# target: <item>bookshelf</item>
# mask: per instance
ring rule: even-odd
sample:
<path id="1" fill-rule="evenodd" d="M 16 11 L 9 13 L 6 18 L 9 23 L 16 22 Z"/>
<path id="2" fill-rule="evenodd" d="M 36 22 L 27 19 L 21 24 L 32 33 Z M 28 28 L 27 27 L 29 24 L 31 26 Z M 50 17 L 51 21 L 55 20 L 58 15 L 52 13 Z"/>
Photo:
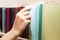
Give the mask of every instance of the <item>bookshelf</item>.
<path id="1" fill-rule="evenodd" d="M 28 1 L 30 3 L 27 3 L 22 5 L 22 3 L 26 2 L 26 1 L 22 1 L 23 2 L 17 3 L 15 4 L 15 1 L 14 4 L 12 3 L 12 5 L 10 3 L 13 2 L 13 1 L 10 0 L 11 2 L 8 3 L 5 3 L 5 6 L 3 2 L 0 4 L 0 7 L 2 7 L 2 8 L 4 7 L 7 8 L 7 7 L 9 8 L 10 7 L 12 8 L 13 7 L 14 8 L 15 7 L 15 8 L 19 6 L 26 6 L 26 5 L 33 4 L 33 3 L 37 3 L 38 1 L 31 2 L 31 0 L 30 0 L 30 2 Z M 58 1 L 55 1 L 54 0 L 52 1 L 50 0 L 50 1 L 45 0 L 46 2 L 54 2 L 54 3 L 60 3 L 58 2 L 59 0 Z M 14 21 L 14 18 L 16 13 L 14 12 L 13 13 L 15 13 L 15 14 L 13 14 L 13 16 L 14 16 L 12 21 Z M 0 31 L 2 31 L 2 28 L 1 28 L 2 26 L 0 26 L 1 29 L 0 29 Z M 1 33 L 1 36 L 5 34 Z M 13 10 L 17 10 L 18 11 L 18 10 L 17 10 L 18 8 L 17 9 L 13 9 Z M 46 36 L 43 38 L 43 37 L 42 38 L 43 38 L 43 40 L 44 40 L 45 37 L 46 37 Z M 7 28 L 7 30 L 11 30 Z M 3 30 L 3 32 L 5 32 L 5 30 Z M 43 33 L 43 36 L 44 36 L 44 33 Z M 3 5 L 1 5 L 2 3 Z M 9 25 L 6 25 L 9 26 Z M 0 13 L 0 14 L 2 14 Z M 10 15 L 12 15 L 10 14 Z M 11 26 L 10 27 L 11 28 Z M 17 2 L 17 1 L 16 2 Z M 8 4 L 9 4 L 9 5 Z M 8 14 L 9 15 L 9 14 Z M 1 15 L 0 15 L 1 16 Z M 11 16 L 10 17 L 11 17 Z M 8 17 L 9 18 L 9 17 Z M 4 20 L 3 20 L 4 21 Z M 11 20 L 10 20 L 11 21 Z M 8 21 L 7 22 L 8 22 Z M 10 23 L 9 23 L 10 24 Z M 12 23 L 13 24 L 13 23 Z M 4 28 L 4 27 L 3 28 Z M 54 27 L 53 27 L 54 28 Z M 46 31 L 46 30 L 45 31 Z M 54 34 L 54 33 L 53 33 Z M 22 34 L 23 35 L 23 34 Z M 46 34 L 47 35 L 47 34 Z M 24 35 L 25 36 L 25 35 Z M 47 38 L 46 39 L 47 39 Z"/>
<path id="2" fill-rule="evenodd" d="M 21 9 L 21 8 L 17 8 L 21 6 L 26 6 L 31 4 L 33 4 L 41 1 L 41 0 L 34 0 L 32 1 L 32 0 L 27 0 L 25 1 L 25 0 L 10 0 L 8 1 L 8 0 L 0 0 L 0 8 L 4 8 L 2 9 L 3 11 L 1 11 L 2 13 L 0 13 L 1 14 L 0 16 L 1 16 L 1 24 L 2 26 L 1 25 L 0 36 L 4 35 L 4 33 L 7 33 L 11 29 L 15 18 L 14 19 L 15 15 L 17 13 L 17 11 L 21 11 L 17 9 Z M 26 33 L 24 33 L 24 37 L 27 37 L 28 38 L 29 36 L 28 35 L 29 35 L 29 32 L 27 32 L 28 33 L 28 35 Z M 12 9 L 13 12 L 13 14 L 12 13 L 8 13 L 11 12 L 11 9 Z M 7 11 L 5 10 L 7 8 Z M 23 34 L 22 34 L 22 37 L 23 37 Z M 26 34 L 27 36 L 25 36 L 25 34 Z M 12 8 L 10 9 L 10 8 Z M 12 22 L 10 23 L 10 22 Z M 11 24 L 9 25 L 9 24 Z M 26 30 L 25 31 L 26 32 Z M 14 10 L 15 10 L 15 11 Z M 12 14 L 12 15 L 11 14 Z M 13 16 L 13 17 L 12 17 Z M 8 23 L 9 22 L 9 23 Z M 29 31 L 29 30 L 28 30 Z M 30 31 L 31 32 L 31 31 Z"/>
<path id="3" fill-rule="evenodd" d="M 43 0 L 32 0 L 34 1 L 30 0 L 8 0 L 10 1 L 6 0 L 0 0 L 0 7 L 13 7 L 24 6 L 36 3 L 41 1 Z"/>

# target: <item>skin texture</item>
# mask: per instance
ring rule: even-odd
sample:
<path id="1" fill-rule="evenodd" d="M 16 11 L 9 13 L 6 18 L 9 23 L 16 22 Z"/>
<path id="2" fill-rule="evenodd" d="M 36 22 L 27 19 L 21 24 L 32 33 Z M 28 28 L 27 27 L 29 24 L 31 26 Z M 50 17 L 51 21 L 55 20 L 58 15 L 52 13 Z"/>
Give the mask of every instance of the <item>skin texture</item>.
<path id="1" fill-rule="evenodd" d="M 31 19 L 31 18 L 29 14 L 29 11 L 27 11 L 31 9 L 31 7 L 26 7 L 24 8 L 19 12 L 17 13 L 15 19 L 12 29 L 7 33 L 3 36 L 2 37 L 0 40 L 12 40 L 21 39 L 23 38 L 16 38 L 20 35 L 21 35 L 24 30 L 29 23 L 30 25 Z"/>

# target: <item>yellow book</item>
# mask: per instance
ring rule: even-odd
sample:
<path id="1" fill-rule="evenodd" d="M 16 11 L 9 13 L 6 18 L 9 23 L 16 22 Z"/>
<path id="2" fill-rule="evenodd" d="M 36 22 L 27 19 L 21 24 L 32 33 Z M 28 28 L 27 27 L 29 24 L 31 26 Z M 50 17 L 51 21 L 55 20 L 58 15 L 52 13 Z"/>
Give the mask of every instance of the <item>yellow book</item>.
<path id="1" fill-rule="evenodd" d="M 42 40 L 60 40 L 60 5 L 58 4 L 50 3 L 46 3 L 43 5 L 43 9 L 42 22 Z"/>

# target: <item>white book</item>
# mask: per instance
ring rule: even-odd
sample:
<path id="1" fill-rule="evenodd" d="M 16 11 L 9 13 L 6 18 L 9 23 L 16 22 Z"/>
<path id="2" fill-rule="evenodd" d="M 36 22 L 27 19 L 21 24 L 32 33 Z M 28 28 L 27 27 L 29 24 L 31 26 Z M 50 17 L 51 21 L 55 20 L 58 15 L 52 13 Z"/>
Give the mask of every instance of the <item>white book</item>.
<path id="1" fill-rule="evenodd" d="M 2 8 L 2 32 L 5 33 L 5 8 Z"/>

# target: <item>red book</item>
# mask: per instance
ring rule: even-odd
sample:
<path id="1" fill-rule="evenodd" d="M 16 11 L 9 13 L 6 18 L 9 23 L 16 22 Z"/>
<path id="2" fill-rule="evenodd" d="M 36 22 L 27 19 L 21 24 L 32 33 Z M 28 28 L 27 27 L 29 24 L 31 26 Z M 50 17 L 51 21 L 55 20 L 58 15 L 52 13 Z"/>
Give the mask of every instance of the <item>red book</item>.
<path id="1" fill-rule="evenodd" d="M 10 9 L 8 8 L 6 8 L 6 31 L 7 33 L 10 29 Z"/>
<path id="2" fill-rule="evenodd" d="M 18 13 L 21 9 L 21 7 L 18 7 Z"/>
<path id="3" fill-rule="evenodd" d="M 25 7 L 18 7 L 18 12 L 22 9 Z"/>

